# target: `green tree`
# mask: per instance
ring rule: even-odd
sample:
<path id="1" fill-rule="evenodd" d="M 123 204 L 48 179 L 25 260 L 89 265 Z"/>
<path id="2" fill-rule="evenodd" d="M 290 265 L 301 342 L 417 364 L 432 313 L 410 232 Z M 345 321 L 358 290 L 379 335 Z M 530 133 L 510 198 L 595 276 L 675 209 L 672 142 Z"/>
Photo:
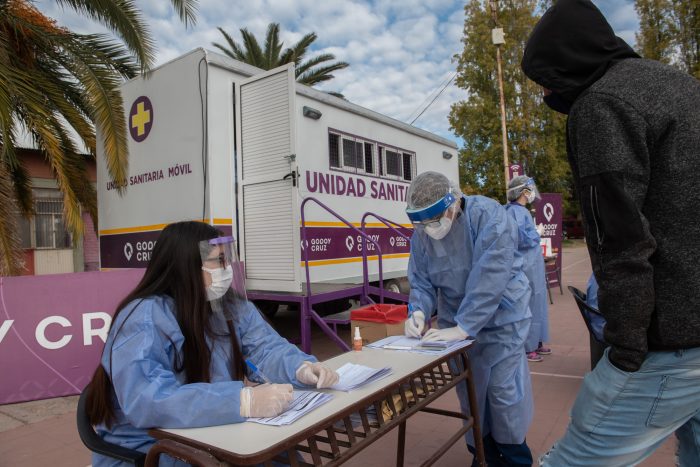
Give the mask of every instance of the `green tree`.
<path id="1" fill-rule="evenodd" d="M 640 18 L 640 31 L 636 34 L 637 48 L 642 56 L 668 63 L 700 79 L 700 0 L 635 0 L 635 8 Z"/>
<path id="2" fill-rule="evenodd" d="M 511 0 L 500 3 L 499 22 L 506 35 L 506 43 L 502 48 L 503 76 L 510 163 L 519 163 L 527 174 L 533 177 L 542 192 L 562 192 L 568 207 L 571 194 L 571 176 L 566 158 L 565 137 L 565 118 L 546 107 L 542 102 L 542 89 L 527 79 L 520 69 L 520 62 L 527 37 L 539 18 L 536 0 Z M 453 104 L 449 118 L 452 129 L 465 142 L 460 151 L 460 182 L 466 192 L 482 194 L 505 202 L 503 158 L 496 60 L 496 49 L 491 40 L 491 30 L 494 26 L 488 2 L 472 0 L 465 5 L 464 50 L 457 58 L 458 63 L 456 84 L 470 93 L 468 99 Z"/>
<path id="3" fill-rule="evenodd" d="M 241 61 L 265 70 L 271 69 L 289 63 L 295 63 L 295 74 L 298 82 L 310 86 L 334 78 L 333 72 L 346 68 L 350 64 L 340 61 L 329 63 L 336 59 L 333 54 L 321 54 L 305 61 L 304 60 L 310 46 L 317 39 L 317 35 L 313 32 L 307 34 L 289 48 L 283 50 L 283 44 L 279 38 L 279 23 L 269 23 L 267 30 L 264 49 L 260 45 L 258 41 L 252 33 L 245 28 L 240 29 L 243 45 L 239 45 L 229 34 L 220 27 L 218 28 L 228 45 L 213 43 L 214 46 L 233 59 Z"/>
<path id="4" fill-rule="evenodd" d="M 97 140 L 94 128 L 98 128 L 110 176 L 121 186 L 126 178 L 128 163 L 125 116 L 119 86 L 124 79 L 148 70 L 154 61 L 153 41 L 138 9 L 133 0 L 55 0 L 57 4 L 70 8 L 108 27 L 119 39 L 100 34 L 77 34 L 61 26 L 45 15 L 28 0 L 6 0 L 0 2 L 0 275 L 17 274 L 21 267 L 20 240 L 16 223 L 17 212 L 29 217 L 34 212 L 30 180 L 18 157 L 17 141 L 22 133 L 27 133 L 44 155 L 53 172 L 63 196 L 66 225 L 76 238 L 83 234 L 82 210 L 89 212 L 97 226 L 96 194 L 87 177 L 85 155 L 81 154 L 71 134 L 75 134 L 94 159 Z M 186 24 L 193 21 L 197 0 L 170 0 L 173 6 Z"/>

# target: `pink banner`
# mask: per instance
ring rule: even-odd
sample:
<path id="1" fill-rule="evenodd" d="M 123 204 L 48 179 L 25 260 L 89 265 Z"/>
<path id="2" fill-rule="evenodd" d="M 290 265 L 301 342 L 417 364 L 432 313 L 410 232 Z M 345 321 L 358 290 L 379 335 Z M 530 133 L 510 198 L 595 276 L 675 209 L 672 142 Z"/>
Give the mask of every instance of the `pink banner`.
<path id="1" fill-rule="evenodd" d="M 0 404 L 4 404 L 78 394 L 89 381 L 99 361 L 113 313 L 118 303 L 132 290 L 143 275 L 143 268 L 119 271 L 12 277 L 0 277 Z"/>

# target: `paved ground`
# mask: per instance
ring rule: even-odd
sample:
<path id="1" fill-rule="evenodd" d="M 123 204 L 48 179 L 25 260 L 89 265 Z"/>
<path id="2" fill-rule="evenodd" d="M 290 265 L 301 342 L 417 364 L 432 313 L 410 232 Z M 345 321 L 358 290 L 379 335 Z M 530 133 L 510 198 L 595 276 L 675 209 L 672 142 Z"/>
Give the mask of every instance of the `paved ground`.
<path id="1" fill-rule="evenodd" d="M 527 440 L 535 455 L 545 452 L 563 433 L 568 423 L 569 412 L 583 376 L 589 369 L 588 334 L 570 294 L 565 288 L 562 296 L 557 289 L 552 289 L 554 304 L 550 308 L 551 346 L 554 352 L 541 363 L 530 363 L 536 412 Z M 90 454 L 81 444 L 75 428 L 75 408 L 78 397 L 66 397 L 48 400 L 0 406 L 0 467 L 25 466 L 84 467 L 90 463 Z M 458 429 L 458 422 L 427 414 L 418 414 L 409 421 L 407 431 L 406 466 L 419 465 L 442 441 Z M 586 250 L 580 242 L 564 249 L 563 283 L 585 290 L 585 285 L 591 270 Z M 396 430 L 382 439 L 345 464 L 352 467 L 395 465 Z M 669 439 L 655 454 L 640 465 L 647 467 L 673 467 L 675 440 Z M 442 466 L 468 466 L 469 455 L 464 444 L 460 442 L 447 452 L 437 465 Z M 313 337 L 313 348 L 319 359 L 327 358 L 339 352 L 317 329 Z M 281 312 L 273 321 L 287 338 L 298 334 L 295 317 L 292 313 Z M 456 395 L 452 392 L 442 398 L 438 406 L 455 410 L 459 407 Z"/>

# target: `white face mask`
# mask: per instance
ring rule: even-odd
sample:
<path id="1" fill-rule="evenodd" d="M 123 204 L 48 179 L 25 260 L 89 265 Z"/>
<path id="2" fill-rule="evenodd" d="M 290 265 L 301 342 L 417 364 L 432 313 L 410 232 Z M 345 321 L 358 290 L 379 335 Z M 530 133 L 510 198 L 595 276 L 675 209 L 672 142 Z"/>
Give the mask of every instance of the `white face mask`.
<path id="1" fill-rule="evenodd" d="M 202 270 L 210 274 L 212 282 L 206 289 L 207 295 L 207 300 L 210 301 L 221 298 L 227 291 L 231 285 L 233 277 L 233 273 L 231 265 L 229 265 L 224 268 L 210 269 L 202 266 Z"/>
<path id="2" fill-rule="evenodd" d="M 532 203 L 535 201 L 536 197 L 535 193 L 533 191 L 529 191 L 529 193 L 527 196 L 527 202 L 531 204 Z"/>
<path id="3" fill-rule="evenodd" d="M 452 219 L 446 216 L 445 216 L 440 219 L 437 226 L 433 226 L 434 222 L 429 225 L 425 226 L 425 231 L 427 235 L 436 240 L 440 240 L 444 238 L 449 232 L 451 228 L 452 224 Z"/>

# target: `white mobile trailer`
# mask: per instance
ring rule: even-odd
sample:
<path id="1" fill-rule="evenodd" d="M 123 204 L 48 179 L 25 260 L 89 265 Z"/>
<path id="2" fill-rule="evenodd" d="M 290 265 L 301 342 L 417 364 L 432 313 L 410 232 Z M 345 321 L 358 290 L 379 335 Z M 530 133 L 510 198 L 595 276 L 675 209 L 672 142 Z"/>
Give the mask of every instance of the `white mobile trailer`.
<path id="1" fill-rule="evenodd" d="M 122 91 L 129 129 L 129 174 L 125 194 L 121 197 L 107 173 L 102 153 L 98 158 L 98 202 L 101 269 L 144 267 L 160 230 L 168 223 L 189 219 L 204 220 L 236 236 L 246 272 L 248 289 L 300 293 L 306 280 L 302 250 L 308 247 L 311 282 L 362 282 L 361 247 L 357 233 L 311 201 L 305 211 L 307 244 L 302 246 L 300 206 L 305 197 L 316 198 L 358 227 L 364 213 L 370 211 L 405 225 L 405 191 L 416 174 L 430 169 L 458 179 L 457 147 L 451 141 L 295 82 L 292 65 L 266 71 L 199 48 L 153 70 L 148 78 L 138 77 L 123 84 Z M 370 217 L 368 233 L 382 245 L 384 278 L 405 277 L 408 258 L 408 244 Z M 368 251 L 373 280 L 377 275 L 376 252 Z"/>

